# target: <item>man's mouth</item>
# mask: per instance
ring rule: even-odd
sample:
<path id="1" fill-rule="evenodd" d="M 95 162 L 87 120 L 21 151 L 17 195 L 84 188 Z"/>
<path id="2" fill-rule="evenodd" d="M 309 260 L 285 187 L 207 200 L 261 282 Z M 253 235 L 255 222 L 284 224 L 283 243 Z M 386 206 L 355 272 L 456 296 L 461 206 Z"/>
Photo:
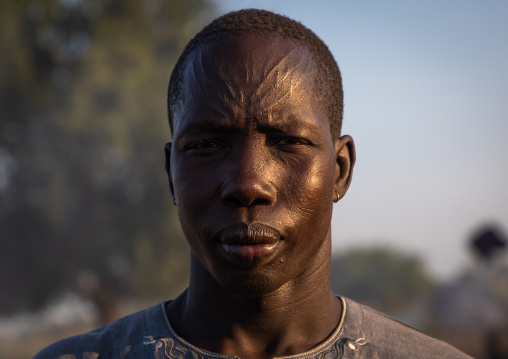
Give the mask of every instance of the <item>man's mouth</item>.
<path id="1" fill-rule="evenodd" d="M 216 234 L 224 253 L 231 262 L 242 267 L 250 267 L 266 263 L 275 253 L 278 246 L 283 238 L 279 231 L 269 226 L 259 223 L 246 224 L 244 223 L 239 223 L 224 228 Z"/>

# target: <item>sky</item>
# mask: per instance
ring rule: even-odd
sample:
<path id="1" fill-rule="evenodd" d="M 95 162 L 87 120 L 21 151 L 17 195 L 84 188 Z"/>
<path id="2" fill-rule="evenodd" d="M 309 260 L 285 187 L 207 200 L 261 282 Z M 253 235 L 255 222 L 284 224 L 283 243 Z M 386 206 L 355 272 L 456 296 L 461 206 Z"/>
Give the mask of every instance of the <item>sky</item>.
<path id="1" fill-rule="evenodd" d="M 494 224 L 506 235 L 508 228 L 508 1 L 435 0 L 417 1 L 397 0 L 369 1 L 315 0 L 311 1 L 219 0 L 219 13 L 246 8 L 261 8 L 289 16 L 313 30 L 328 46 L 335 57 L 342 72 L 345 97 L 344 133 L 354 137 L 357 151 L 357 160 L 350 190 L 334 209 L 332 221 L 333 251 L 370 246 L 385 245 L 404 253 L 419 255 L 425 262 L 430 273 L 438 279 L 446 280 L 455 276 L 473 263 L 468 244 L 473 233 L 485 225 Z"/>

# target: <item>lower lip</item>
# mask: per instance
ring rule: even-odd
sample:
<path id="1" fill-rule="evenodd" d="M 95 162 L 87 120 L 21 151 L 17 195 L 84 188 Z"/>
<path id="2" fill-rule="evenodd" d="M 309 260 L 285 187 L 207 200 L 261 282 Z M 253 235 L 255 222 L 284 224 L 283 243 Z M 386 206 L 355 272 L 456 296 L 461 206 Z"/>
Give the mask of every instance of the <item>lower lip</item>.
<path id="1" fill-rule="evenodd" d="M 246 245 L 240 244 L 228 244 L 224 243 L 222 244 L 223 248 L 228 256 L 235 262 L 239 264 L 259 264 L 263 263 L 269 259 L 275 252 L 278 246 L 278 241 L 277 243 L 269 244 Z"/>

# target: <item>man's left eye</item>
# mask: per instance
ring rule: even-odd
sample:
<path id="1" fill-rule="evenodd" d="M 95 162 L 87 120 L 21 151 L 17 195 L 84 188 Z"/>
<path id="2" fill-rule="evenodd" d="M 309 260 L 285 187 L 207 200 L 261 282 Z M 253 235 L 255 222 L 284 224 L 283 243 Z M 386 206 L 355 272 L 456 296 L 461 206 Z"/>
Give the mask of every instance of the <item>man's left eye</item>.
<path id="1" fill-rule="evenodd" d="M 276 141 L 275 145 L 306 145 L 310 144 L 309 141 L 303 139 L 298 137 L 285 137 Z"/>

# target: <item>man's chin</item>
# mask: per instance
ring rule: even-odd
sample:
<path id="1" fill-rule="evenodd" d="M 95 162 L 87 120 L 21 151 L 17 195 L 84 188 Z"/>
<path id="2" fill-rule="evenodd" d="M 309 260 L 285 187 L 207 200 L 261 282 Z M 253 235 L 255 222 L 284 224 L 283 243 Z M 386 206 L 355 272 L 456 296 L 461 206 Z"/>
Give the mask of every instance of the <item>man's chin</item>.
<path id="1" fill-rule="evenodd" d="M 282 286 L 284 285 L 284 281 L 280 279 L 280 275 L 274 277 L 270 270 L 259 270 L 259 268 L 246 269 L 244 268 L 240 268 L 231 272 L 229 272 L 227 276 L 214 276 L 219 285 L 227 291 L 231 293 L 245 297 L 254 298 L 266 296 L 278 290 Z"/>

